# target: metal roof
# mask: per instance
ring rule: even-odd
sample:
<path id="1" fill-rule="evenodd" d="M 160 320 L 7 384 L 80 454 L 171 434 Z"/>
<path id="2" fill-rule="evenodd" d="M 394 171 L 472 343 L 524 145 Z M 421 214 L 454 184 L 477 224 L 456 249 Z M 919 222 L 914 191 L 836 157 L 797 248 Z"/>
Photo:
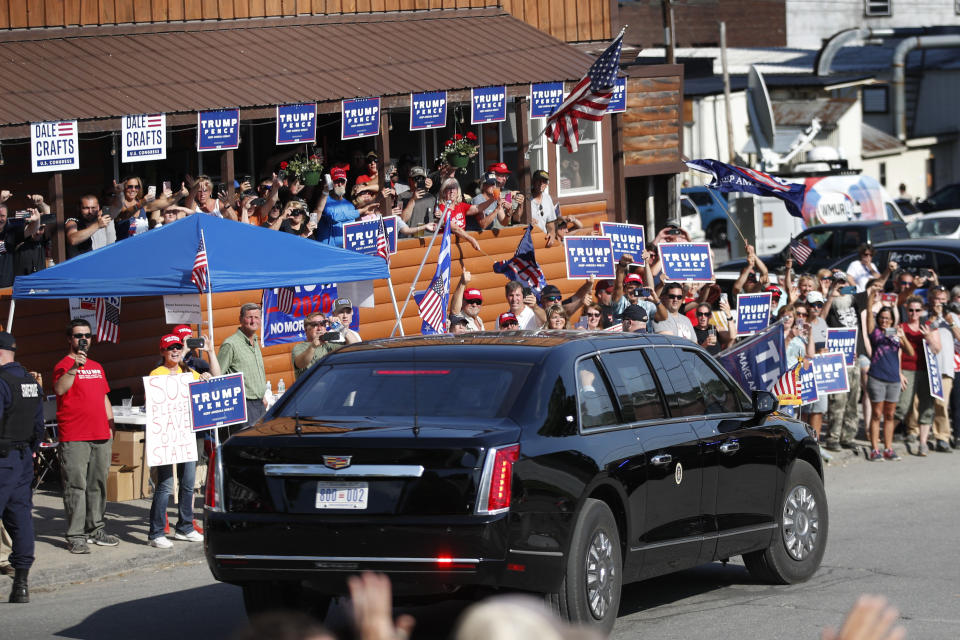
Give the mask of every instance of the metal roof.
<path id="1" fill-rule="evenodd" d="M 414 92 L 580 79 L 593 58 L 496 8 L 223 21 L 23 31 L 0 33 L 0 77 L 4 78 L 3 99 L 0 103 L 0 127 L 56 119 L 98 119 L 153 112 L 178 113 L 209 109 L 262 107 L 297 102 L 336 102 L 345 98 L 400 95 Z"/>
<path id="2" fill-rule="evenodd" d="M 788 126 L 807 127 L 815 116 L 825 128 L 831 128 L 836 126 L 842 116 L 858 102 L 855 98 L 817 98 L 805 100 L 772 100 L 772 106 L 775 121 L 777 126 Z"/>
<path id="3" fill-rule="evenodd" d="M 906 146 L 895 137 L 864 122 L 861 123 L 862 146 L 862 155 L 866 157 L 872 157 L 899 153 L 906 149 Z"/>

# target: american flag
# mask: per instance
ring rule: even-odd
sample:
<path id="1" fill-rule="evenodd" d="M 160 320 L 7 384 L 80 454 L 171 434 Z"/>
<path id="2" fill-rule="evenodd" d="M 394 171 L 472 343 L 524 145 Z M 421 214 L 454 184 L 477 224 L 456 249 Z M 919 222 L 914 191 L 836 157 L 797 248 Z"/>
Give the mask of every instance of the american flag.
<path id="1" fill-rule="evenodd" d="M 516 250 L 515 255 L 510 259 L 493 263 L 493 270 L 506 276 L 509 280 L 513 280 L 530 287 L 534 290 L 538 298 L 541 290 L 546 284 L 545 277 L 535 258 L 535 250 L 532 240 L 532 226 L 528 226 Z"/>
<path id="2" fill-rule="evenodd" d="M 194 263 L 191 276 L 191 280 L 197 287 L 200 293 L 204 293 L 208 290 L 209 284 L 209 274 L 207 256 L 203 234 L 201 236 Z"/>
<path id="3" fill-rule="evenodd" d="M 295 294 L 294 289 L 287 287 L 280 287 L 277 292 L 277 308 L 280 313 L 289 314 L 292 312 L 294 297 Z"/>
<path id="4" fill-rule="evenodd" d="M 58 136 L 62 137 L 73 136 L 75 121 L 62 121 L 57 123 Z"/>
<path id="5" fill-rule="evenodd" d="M 812 249 L 798 239 L 792 239 L 790 245 L 790 253 L 797 265 L 797 266 L 801 266 L 805 263 L 812 253 Z"/>
<path id="6" fill-rule="evenodd" d="M 567 97 L 547 119 L 546 136 L 556 144 L 563 144 L 571 154 L 579 149 L 579 132 L 577 120 L 581 118 L 586 120 L 599 121 L 603 118 L 613 93 L 619 66 L 624 30 L 617 37 L 591 66 L 585 75 L 571 91 Z"/>
<path id="7" fill-rule="evenodd" d="M 96 307 L 97 341 L 118 343 L 118 330 L 119 326 L 121 297 L 96 298 Z"/>
<path id="8" fill-rule="evenodd" d="M 800 396 L 799 369 L 802 364 L 798 364 L 785 372 L 775 384 L 772 391 L 778 398 L 781 405 L 798 405 L 802 404 Z"/>
<path id="9" fill-rule="evenodd" d="M 382 216 L 379 219 L 378 234 L 376 240 L 376 254 L 381 257 L 389 264 L 390 259 L 389 256 L 389 249 L 386 237 L 386 233 Z"/>
<path id="10" fill-rule="evenodd" d="M 805 185 L 796 183 L 791 183 L 763 172 L 752 169 L 729 164 L 710 159 L 687 160 L 685 164 L 691 169 L 712 175 L 713 179 L 707 186 L 722 193 L 735 192 L 745 192 L 757 195 L 774 197 L 782 200 L 789 214 L 798 218 L 803 218 L 802 210 L 805 196 Z"/>
<path id="11" fill-rule="evenodd" d="M 444 219 L 444 228 L 436 272 L 427 290 L 415 296 L 422 322 L 421 333 L 426 334 L 441 334 L 446 333 L 446 314 L 449 298 L 449 284 L 451 260 L 450 247 L 450 227 L 449 212 Z"/>

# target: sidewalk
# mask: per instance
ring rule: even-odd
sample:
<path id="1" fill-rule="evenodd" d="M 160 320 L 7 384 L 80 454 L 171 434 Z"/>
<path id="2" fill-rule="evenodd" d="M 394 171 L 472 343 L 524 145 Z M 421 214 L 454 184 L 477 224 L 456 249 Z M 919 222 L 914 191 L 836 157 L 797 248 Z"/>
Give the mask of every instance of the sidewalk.
<path id="1" fill-rule="evenodd" d="M 49 590 L 70 583 L 93 581 L 115 574 L 202 559 L 204 543 L 173 541 L 172 530 L 169 538 L 174 544 L 173 549 L 157 549 L 147 545 L 148 521 L 151 501 L 147 499 L 107 503 L 106 532 L 121 538 L 118 547 L 104 547 L 90 544 L 91 554 L 75 555 L 68 552 L 64 536 L 65 524 L 62 499 L 58 482 L 49 482 L 34 493 L 34 523 L 36 535 L 36 559 L 29 577 L 31 591 Z M 202 521 L 201 497 L 197 497 L 195 513 L 198 523 Z M 169 511 L 172 526 L 176 520 L 176 510 L 172 505 Z M 0 596 L 4 597 L 8 590 L 5 584 L 0 590 Z"/>

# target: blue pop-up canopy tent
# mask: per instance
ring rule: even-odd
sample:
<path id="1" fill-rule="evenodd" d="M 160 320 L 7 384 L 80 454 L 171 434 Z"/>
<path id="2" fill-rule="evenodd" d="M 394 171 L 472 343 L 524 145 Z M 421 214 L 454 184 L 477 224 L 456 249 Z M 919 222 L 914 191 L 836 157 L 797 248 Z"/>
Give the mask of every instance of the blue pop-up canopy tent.
<path id="1" fill-rule="evenodd" d="M 205 244 L 212 293 L 281 287 L 324 282 L 348 282 L 390 278 L 389 267 L 379 256 L 369 256 L 308 240 L 289 234 L 201 214 L 194 214 L 182 220 L 71 259 L 66 262 L 30 275 L 15 277 L 13 299 L 60 299 L 74 297 L 140 296 L 197 293 L 197 288 L 190 279 L 201 237 Z M 13 303 L 7 325 L 12 326 Z"/>

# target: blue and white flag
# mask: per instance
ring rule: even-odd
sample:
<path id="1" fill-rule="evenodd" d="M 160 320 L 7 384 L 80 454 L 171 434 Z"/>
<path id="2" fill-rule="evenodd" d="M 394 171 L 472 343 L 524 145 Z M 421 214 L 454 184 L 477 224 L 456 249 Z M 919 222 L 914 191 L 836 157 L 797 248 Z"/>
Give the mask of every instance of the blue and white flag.
<path id="1" fill-rule="evenodd" d="M 563 99 L 564 89 L 564 82 L 549 82 L 547 83 L 535 83 L 531 85 L 530 106 L 530 118 L 546 118 L 559 106 Z"/>
<path id="2" fill-rule="evenodd" d="M 642 254 L 646 247 L 644 229 L 643 225 L 620 223 L 601 221 L 600 225 L 601 235 L 609 237 L 612 241 L 614 261 L 618 261 L 625 253 L 632 257 L 635 264 L 644 265 Z"/>
<path id="3" fill-rule="evenodd" d="M 849 388 L 844 354 L 838 352 L 814 355 L 813 362 L 815 384 L 820 395 L 828 395 L 849 392 Z"/>
<path id="4" fill-rule="evenodd" d="M 772 294 L 768 292 L 753 294 L 737 294 L 737 332 L 738 336 L 748 335 L 762 331 L 769 325 L 771 300 Z"/>
<path id="5" fill-rule="evenodd" d="M 381 103 L 380 97 L 347 100 L 342 100 L 342 128 L 341 135 L 343 140 L 379 135 Z"/>
<path id="6" fill-rule="evenodd" d="M 447 117 L 447 91 L 440 91 L 432 92 L 411 94 L 410 111 L 410 127 L 411 131 L 446 127 Z"/>
<path id="7" fill-rule="evenodd" d="M 616 79 L 613 91 L 613 94 L 607 106 L 607 113 L 620 113 L 626 111 L 626 77 L 620 77 Z"/>
<path id="8" fill-rule="evenodd" d="M 431 334 L 443 334 L 447 332 L 447 309 L 449 305 L 451 256 L 450 251 L 450 216 L 449 211 L 445 216 L 443 234 L 436 271 L 428 289 L 414 296 L 422 321 L 421 333 L 426 335 Z"/>
<path id="9" fill-rule="evenodd" d="M 198 151 L 207 151 L 231 149 L 237 149 L 239 145 L 239 109 L 228 109 L 224 110 L 204 111 L 198 112 L 197 145 Z"/>
<path id="10" fill-rule="evenodd" d="M 316 116 L 317 110 L 316 103 L 280 105 L 276 107 L 276 145 L 288 144 L 313 143 L 316 138 Z"/>
<path id="11" fill-rule="evenodd" d="M 827 330 L 826 349 L 831 352 L 839 352 L 844 354 L 845 358 L 845 363 L 847 367 L 855 366 L 856 358 L 856 346 L 858 329 L 855 327 L 851 328 L 831 328 Z"/>
<path id="12" fill-rule="evenodd" d="M 748 192 L 756 195 L 776 197 L 784 202 L 789 213 L 794 217 L 802 218 L 802 208 L 805 192 L 805 185 L 791 183 L 757 170 L 735 166 L 710 159 L 699 159 L 685 162 L 689 168 L 713 175 L 713 181 L 706 186 L 722 192 Z"/>
<path id="13" fill-rule="evenodd" d="M 616 277 L 612 242 L 609 237 L 599 236 L 565 236 L 564 241 L 567 279 L 612 278 Z"/>
<path id="14" fill-rule="evenodd" d="M 546 279 L 536 260 L 534 247 L 531 234 L 533 226 L 528 226 L 518 245 L 514 255 L 511 259 L 501 261 L 493 263 L 493 271 L 502 274 L 510 280 L 516 281 L 534 290 L 536 296 L 539 301 L 541 289 L 546 285 Z"/>
<path id="15" fill-rule="evenodd" d="M 506 89 L 504 85 L 490 87 L 474 88 L 471 92 L 471 125 L 495 122 L 501 122 L 506 120 Z"/>
<path id="16" fill-rule="evenodd" d="M 768 389 L 778 381 L 787 368 L 784 355 L 784 334 L 782 324 L 776 323 L 766 330 L 735 346 L 719 353 L 716 358 L 738 383 L 747 391 Z"/>
<path id="17" fill-rule="evenodd" d="M 942 375 L 939 368 L 939 362 L 937 354 L 934 354 L 924 339 L 923 343 L 927 366 L 928 381 L 931 395 L 939 400 L 944 401 L 944 396 L 942 382 Z"/>
<path id="18" fill-rule="evenodd" d="M 663 274 L 662 279 L 667 282 L 711 282 L 713 278 L 713 269 L 709 243 L 669 243 L 665 242 L 658 245 Z"/>

